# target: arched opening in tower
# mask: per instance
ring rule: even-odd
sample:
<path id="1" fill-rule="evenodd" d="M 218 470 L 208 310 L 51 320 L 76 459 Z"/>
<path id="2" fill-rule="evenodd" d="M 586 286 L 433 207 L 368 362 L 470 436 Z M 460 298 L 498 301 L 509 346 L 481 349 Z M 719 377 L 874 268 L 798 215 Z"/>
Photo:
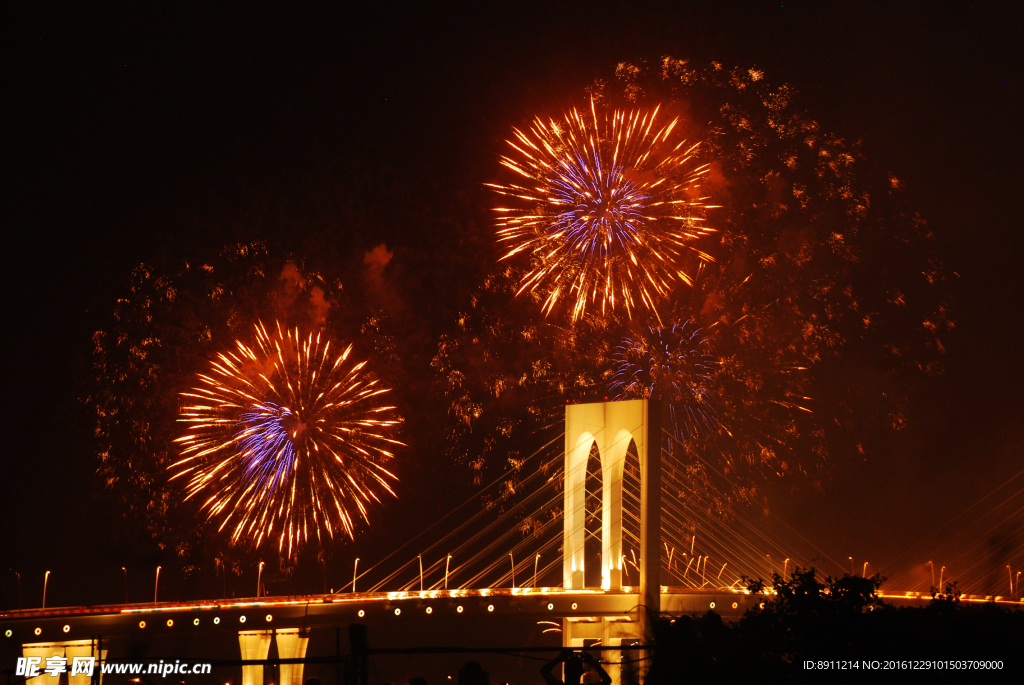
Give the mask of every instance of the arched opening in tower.
<path id="1" fill-rule="evenodd" d="M 641 489 L 639 456 L 635 442 L 631 441 L 626 454 L 623 473 L 622 516 L 622 553 L 623 557 L 622 574 L 622 585 L 633 587 L 639 586 L 640 543 L 640 497 Z"/>
<path id="2" fill-rule="evenodd" d="M 585 485 L 586 495 L 585 502 L 584 579 L 585 587 L 601 587 L 602 583 L 601 565 L 603 505 L 602 500 L 602 470 L 600 454 L 595 443 L 591 448 L 588 458 Z"/>

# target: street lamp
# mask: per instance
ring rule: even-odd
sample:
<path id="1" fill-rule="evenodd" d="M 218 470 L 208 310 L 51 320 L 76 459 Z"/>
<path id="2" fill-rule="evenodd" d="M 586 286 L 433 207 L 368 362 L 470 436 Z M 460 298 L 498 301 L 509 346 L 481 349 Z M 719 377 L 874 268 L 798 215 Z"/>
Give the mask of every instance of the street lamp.
<path id="1" fill-rule="evenodd" d="M 155 583 L 154 590 L 154 603 L 158 602 L 157 601 L 158 591 L 158 587 L 160 571 L 162 567 L 158 565 L 156 569 Z"/>
<path id="2" fill-rule="evenodd" d="M 449 567 L 452 556 L 451 554 L 448 554 L 446 560 L 445 572 L 444 589 L 447 590 L 448 588 L 448 583 Z"/>
<path id="3" fill-rule="evenodd" d="M 48 582 L 48 578 L 51 572 L 52 571 L 46 570 L 44 578 L 44 586 L 43 595 L 42 608 L 45 609 L 46 601 L 46 595 Z"/>
<path id="4" fill-rule="evenodd" d="M 538 563 L 539 565 L 540 554 L 537 554 L 535 558 L 535 570 L 533 582 L 533 585 L 536 589 L 537 585 Z"/>
<path id="5" fill-rule="evenodd" d="M 356 558 L 354 564 L 353 580 L 352 587 L 352 592 L 355 593 L 356 591 L 357 569 L 360 558 Z"/>
<path id="6" fill-rule="evenodd" d="M 227 571 L 226 563 L 222 559 L 218 558 L 215 561 L 215 574 L 218 569 L 222 576 L 223 588 L 223 598 L 226 599 L 226 569 Z"/>
<path id="7" fill-rule="evenodd" d="M 262 571 L 265 565 L 264 561 L 260 561 L 258 569 L 258 576 L 257 591 L 257 595 L 256 593 L 257 598 L 261 597 L 261 581 Z"/>

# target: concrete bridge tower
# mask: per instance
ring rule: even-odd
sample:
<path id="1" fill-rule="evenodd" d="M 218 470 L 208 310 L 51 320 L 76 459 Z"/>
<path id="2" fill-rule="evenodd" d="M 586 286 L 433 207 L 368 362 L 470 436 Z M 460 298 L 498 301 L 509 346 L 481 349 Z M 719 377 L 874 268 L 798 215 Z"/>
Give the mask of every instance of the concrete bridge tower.
<path id="1" fill-rule="evenodd" d="M 624 467 L 630 442 L 635 442 L 640 466 L 640 555 L 639 610 L 636 615 L 590 621 L 567 621 L 563 627 L 564 646 L 579 647 L 585 638 L 600 638 L 605 645 L 621 644 L 621 640 L 630 637 L 644 639 L 648 630 L 647 611 L 660 611 L 661 447 L 662 403 L 649 399 L 572 405 L 566 406 L 565 433 L 564 547 L 563 575 L 564 588 L 581 590 L 585 584 L 585 491 L 587 460 L 595 443 L 600 455 L 602 479 L 602 528 L 601 567 L 602 587 L 607 590 L 622 590 L 622 546 L 623 488 Z"/>

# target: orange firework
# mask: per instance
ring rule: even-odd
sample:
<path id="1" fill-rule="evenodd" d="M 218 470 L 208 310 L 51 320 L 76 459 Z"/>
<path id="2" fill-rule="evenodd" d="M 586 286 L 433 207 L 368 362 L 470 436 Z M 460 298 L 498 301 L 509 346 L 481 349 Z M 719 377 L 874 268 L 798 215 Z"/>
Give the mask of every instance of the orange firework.
<path id="1" fill-rule="evenodd" d="M 699 181 L 709 168 L 695 161 L 697 146 L 676 137 L 678 119 L 658 124 L 658 110 L 628 112 L 599 108 L 592 100 L 589 114 L 574 109 L 563 116 L 563 121 L 535 119 L 527 133 L 514 128 L 514 139 L 508 142 L 516 153 L 501 158 L 501 163 L 526 180 L 515 183 L 488 186 L 516 201 L 512 207 L 498 207 L 498 239 L 508 247 L 505 260 L 521 253 L 531 256 L 530 267 L 522 279 L 518 293 L 537 290 L 545 296 L 543 308 L 546 315 L 563 298 L 571 303 L 573 322 L 583 316 L 588 305 L 599 303 L 602 314 L 621 305 L 630 313 L 639 306 L 654 312 L 657 301 L 667 295 L 677 281 L 692 285 L 694 270 L 712 258 L 695 245 L 711 229 L 703 225 L 707 197 L 700 196 Z"/>
<path id="2" fill-rule="evenodd" d="M 192 391 L 181 394 L 187 399 L 179 420 L 187 425 L 187 432 L 176 440 L 182 447 L 182 459 L 171 466 L 175 478 L 188 478 L 185 498 L 204 497 L 201 506 L 210 519 L 220 519 L 219 530 L 230 529 L 232 543 L 243 541 L 259 546 L 264 540 L 275 540 L 280 551 L 290 556 L 313 538 L 332 537 L 338 529 L 353 537 L 356 511 L 365 521 L 370 500 L 379 501 L 375 486 L 393 494 L 387 481 L 395 478 L 382 464 L 392 459 L 392 446 L 402 444 L 390 436 L 401 420 L 394 414 L 396 408 L 379 404 L 379 396 L 389 391 L 364 372 L 365 362 L 353 363 L 350 345 L 339 354 L 331 353 L 331 342 L 314 333 L 303 337 L 297 330 L 268 330 L 258 323 L 254 347 L 238 341 L 236 351 L 220 354 Z"/>

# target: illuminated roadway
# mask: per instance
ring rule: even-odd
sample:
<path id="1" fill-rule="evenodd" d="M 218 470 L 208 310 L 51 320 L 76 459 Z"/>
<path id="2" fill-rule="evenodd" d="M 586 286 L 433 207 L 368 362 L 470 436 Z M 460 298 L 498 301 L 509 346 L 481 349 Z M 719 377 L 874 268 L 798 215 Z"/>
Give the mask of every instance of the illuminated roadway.
<path id="1" fill-rule="evenodd" d="M 433 619 L 445 623 L 462 619 L 495 617 L 512 614 L 553 621 L 636 614 L 639 596 L 628 587 L 619 593 L 597 589 L 567 590 L 559 588 L 500 589 L 363 593 L 257 598 L 15 610 L 0 611 L 0 623 L 6 647 L 32 642 L 83 639 L 100 634 L 111 637 L 147 629 L 164 634 L 172 631 L 219 630 L 232 631 L 336 626 L 357 623 L 387 625 L 417 617 Z M 661 611 L 672 615 L 703 614 L 711 609 L 727 620 L 734 620 L 769 597 L 740 591 L 702 590 L 662 587 Z M 902 604 L 925 604 L 932 598 L 924 593 L 886 593 L 879 595 L 887 601 Z M 960 601 L 1024 605 L 1024 600 L 1011 601 L 1003 598 L 964 596 Z"/>

